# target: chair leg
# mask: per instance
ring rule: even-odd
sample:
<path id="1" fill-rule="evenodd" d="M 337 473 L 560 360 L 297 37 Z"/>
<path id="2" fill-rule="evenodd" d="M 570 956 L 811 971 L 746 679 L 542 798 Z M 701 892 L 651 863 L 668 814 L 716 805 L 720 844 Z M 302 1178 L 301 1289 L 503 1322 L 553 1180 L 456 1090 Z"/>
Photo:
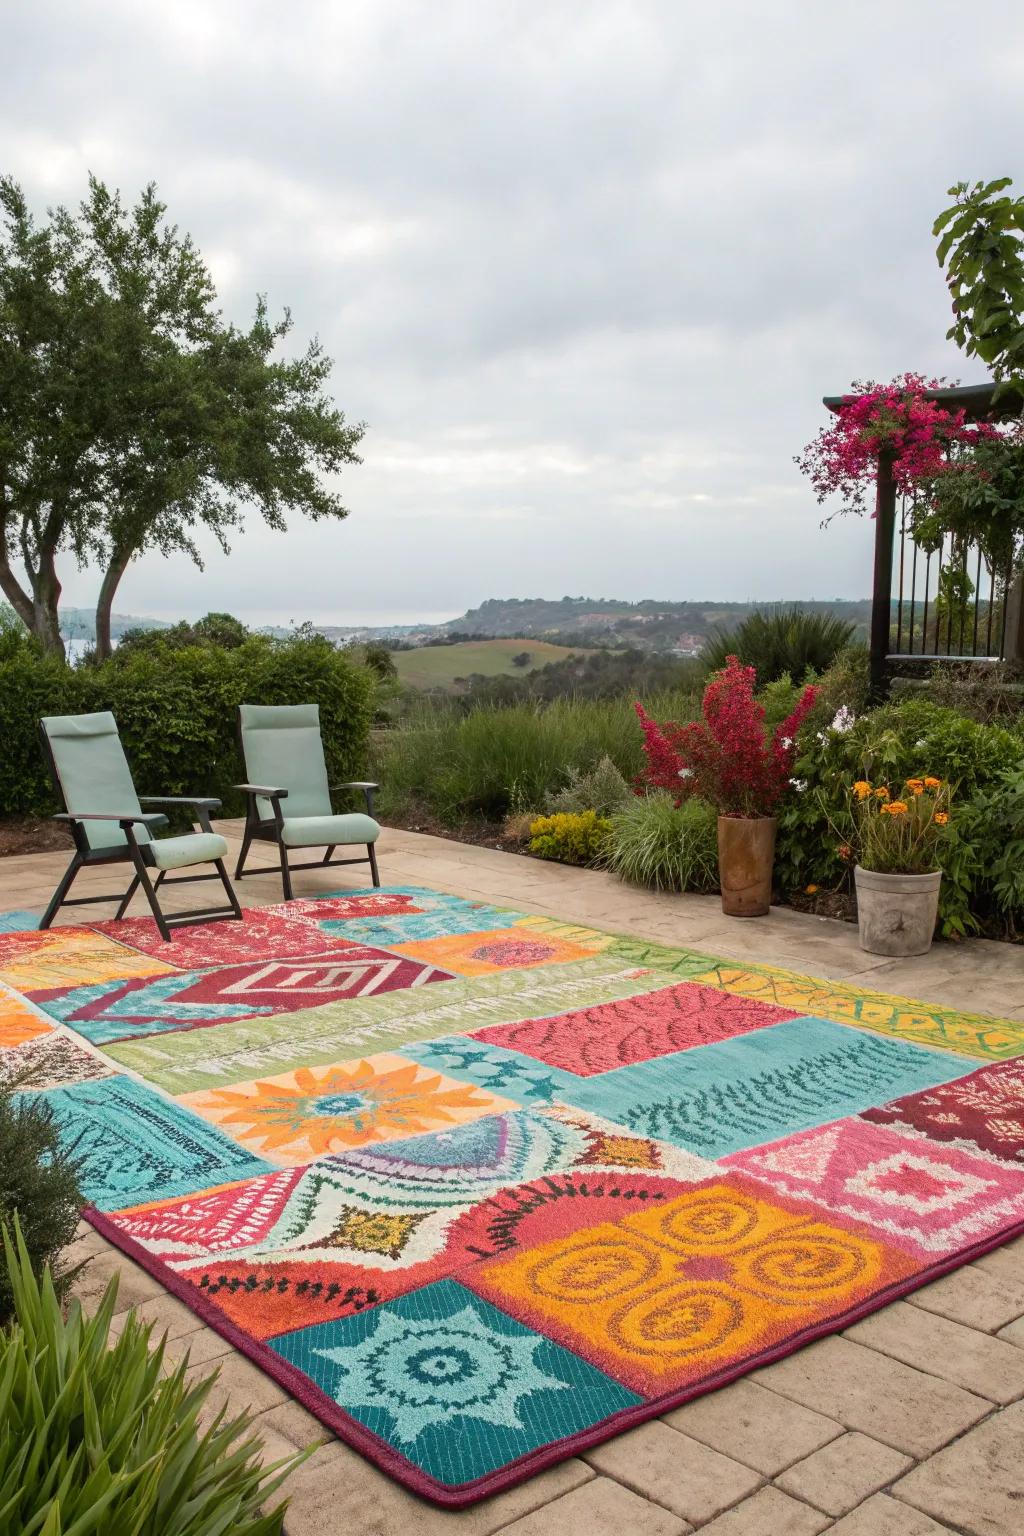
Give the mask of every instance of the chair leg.
<path id="1" fill-rule="evenodd" d="M 242 845 L 236 865 L 234 874 L 234 878 L 238 879 L 242 877 L 244 872 L 243 868 L 245 860 L 251 847 L 252 838 L 251 833 L 247 827 L 244 833 Z"/>
<path id="2" fill-rule="evenodd" d="M 123 918 L 140 883 L 138 874 L 136 872 L 119 906 L 115 915 L 115 920 L 119 920 Z"/>
<path id="3" fill-rule="evenodd" d="M 171 938 L 170 931 L 163 914 L 153 885 L 150 879 L 140 851 L 134 840 L 130 838 L 133 860 L 135 864 L 138 883 L 142 886 L 158 929 L 165 942 L 169 942 Z"/>
<path id="4" fill-rule="evenodd" d="M 335 850 L 337 845 L 331 845 L 327 847 L 322 863 L 328 865 Z"/>
<path id="5" fill-rule="evenodd" d="M 41 931 L 50 927 L 57 912 L 64 901 L 83 863 L 81 855 L 76 851 L 57 887 L 46 910 L 39 924 Z"/>
<path id="6" fill-rule="evenodd" d="M 368 853 L 372 876 L 372 882 L 374 887 L 380 887 L 380 882 L 379 873 L 376 858 L 375 849 L 373 844 L 366 844 Z"/>
<path id="7" fill-rule="evenodd" d="M 290 870 L 288 860 L 288 849 L 280 839 L 278 845 L 281 857 L 281 870 L 284 901 L 290 901 L 294 898 Z"/>
<path id="8" fill-rule="evenodd" d="M 235 917 L 240 921 L 243 915 L 234 889 L 228 877 L 226 869 L 222 859 L 216 859 L 214 863 L 223 885 L 230 904 L 233 909 Z"/>

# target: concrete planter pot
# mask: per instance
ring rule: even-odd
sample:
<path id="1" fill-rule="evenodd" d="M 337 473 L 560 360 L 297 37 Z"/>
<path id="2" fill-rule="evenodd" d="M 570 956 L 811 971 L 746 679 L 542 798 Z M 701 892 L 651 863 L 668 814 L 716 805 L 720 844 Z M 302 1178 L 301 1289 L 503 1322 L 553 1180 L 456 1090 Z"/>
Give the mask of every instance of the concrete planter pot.
<path id="1" fill-rule="evenodd" d="M 767 914 L 770 908 L 777 819 L 770 817 L 747 818 L 720 816 L 717 823 L 722 913 L 739 917 L 751 917 Z"/>
<path id="2" fill-rule="evenodd" d="M 930 949 L 936 924 L 940 886 L 942 877 L 941 869 L 921 875 L 889 874 L 865 870 L 858 865 L 854 871 L 857 900 L 860 947 L 869 953 L 900 957 L 924 954 Z"/>

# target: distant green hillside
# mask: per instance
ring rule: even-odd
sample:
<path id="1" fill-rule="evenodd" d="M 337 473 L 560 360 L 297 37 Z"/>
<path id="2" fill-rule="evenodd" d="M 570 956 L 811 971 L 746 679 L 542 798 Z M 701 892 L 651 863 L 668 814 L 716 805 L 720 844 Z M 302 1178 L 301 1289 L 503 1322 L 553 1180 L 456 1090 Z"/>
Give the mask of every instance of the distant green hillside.
<path id="1" fill-rule="evenodd" d="M 753 611 L 782 606 L 829 614 L 855 623 L 860 637 L 866 636 L 871 606 L 870 599 L 843 601 L 797 601 L 792 603 L 647 600 L 633 603 L 617 599 L 566 596 L 560 599 L 490 599 L 444 626 L 450 632 L 494 636 L 547 636 L 558 640 L 580 638 L 580 642 L 615 643 L 660 651 L 692 652 L 704 637 L 715 627 L 733 628 Z"/>
<path id="2" fill-rule="evenodd" d="M 400 681 L 408 687 L 419 689 L 441 688 L 451 690 L 458 687 L 457 679 L 465 679 L 474 674 L 491 677 L 504 675 L 517 676 L 549 663 L 563 660 L 572 653 L 569 648 L 534 639 L 524 640 L 497 638 L 491 640 L 463 642 L 447 645 L 426 646 L 392 653 Z M 529 652 L 529 663 L 521 667 L 514 666 L 513 657 Z"/>

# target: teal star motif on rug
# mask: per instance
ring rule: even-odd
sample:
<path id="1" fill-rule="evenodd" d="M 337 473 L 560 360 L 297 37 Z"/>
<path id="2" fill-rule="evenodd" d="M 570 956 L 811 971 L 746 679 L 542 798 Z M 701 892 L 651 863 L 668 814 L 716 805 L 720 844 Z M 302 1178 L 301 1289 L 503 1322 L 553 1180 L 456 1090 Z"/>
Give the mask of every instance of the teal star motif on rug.
<path id="1" fill-rule="evenodd" d="M 434 1478 L 451 1485 L 465 1483 L 556 1438 L 563 1438 L 642 1400 L 569 1351 L 523 1325 L 451 1280 L 444 1280 L 363 1313 L 302 1329 L 270 1341 L 271 1347 L 347 1411 Z"/>

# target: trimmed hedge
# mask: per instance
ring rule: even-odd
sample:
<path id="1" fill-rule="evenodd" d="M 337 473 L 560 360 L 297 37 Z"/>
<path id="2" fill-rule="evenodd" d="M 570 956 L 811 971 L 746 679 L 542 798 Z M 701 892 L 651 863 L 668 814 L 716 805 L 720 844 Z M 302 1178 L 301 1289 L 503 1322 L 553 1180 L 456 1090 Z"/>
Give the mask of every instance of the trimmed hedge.
<path id="1" fill-rule="evenodd" d="M 365 772 L 368 734 L 373 713 L 375 684 L 372 673 L 319 636 L 301 636 L 281 643 L 255 636 L 233 650 L 199 647 L 156 653 L 142 651 L 95 666 L 69 667 L 56 659 L 39 657 L 29 644 L 10 648 L 0 660 L 0 817 L 50 814 L 58 808 L 40 745 L 38 722 L 42 715 L 113 711 L 140 794 L 213 795 L 222 798 L 226 815 L 242 815 L 244 799 L 230 788 L 243 777 L 236 733 L 237 706 L 242 702 L 266 704 L 318 703 L 331 783 L 359 777 Z"/>

